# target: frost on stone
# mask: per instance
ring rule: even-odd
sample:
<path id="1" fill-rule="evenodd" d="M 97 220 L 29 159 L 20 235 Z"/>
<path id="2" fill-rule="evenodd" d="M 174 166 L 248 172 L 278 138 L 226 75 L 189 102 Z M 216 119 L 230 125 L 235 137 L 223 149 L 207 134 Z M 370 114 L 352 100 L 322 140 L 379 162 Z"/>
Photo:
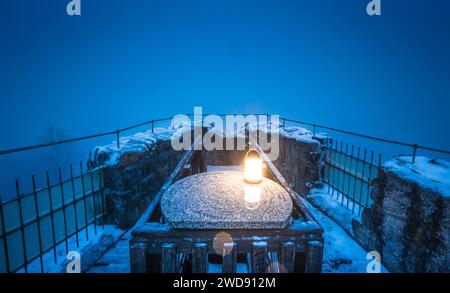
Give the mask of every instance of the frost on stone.
<path id="1" fill-rule="evenodd" d="M 95 147 L 90 158 L 90 161 L 99 161 L 102 165 L 111 166 L 118 164 L 122 161 L 130 162 L 141 158 L 142 154 L 148 151 L 152 151 L 156 146 L 159 141 L 165 141 L 170 143 L 170 140 L 174 137 L 182 136 L 183 133 L 191 129 L 190 125 L 180 124 L 173 125 L 167 128 L 155 128 L 153 131 L 149 130 L 128 136 L 121 137 L 119 140 L 119 149 L 116 141 L 113 142 L 107 145 Z"/>
<path id="2" fill-rule="evenodd" d="M 388 172 L 392 172 L 404 180 L 412 182 L 422 187 L 439 193 L 446 197 L 450 197 L 450 162 L 440 159 L 432 159 L 422 156 L 417 156 L 413 165 L 410 156 L 398 156 L 400 157 L 395 157 L 383 164 L 384 169 Z"/>

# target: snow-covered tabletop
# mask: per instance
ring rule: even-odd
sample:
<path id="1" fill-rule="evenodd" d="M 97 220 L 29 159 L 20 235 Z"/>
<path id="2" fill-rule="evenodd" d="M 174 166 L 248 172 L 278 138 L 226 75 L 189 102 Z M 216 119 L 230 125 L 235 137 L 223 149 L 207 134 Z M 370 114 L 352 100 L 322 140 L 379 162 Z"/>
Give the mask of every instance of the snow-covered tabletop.
<path id="1" fill-rule="evenodd" d="M 242 172 L 223 171 L 196 174 L 177 181 L 163 195 L 161 201 L 162 213 L 171 228 L 180 229 L 283 229 L 290 223 L 293 206 L 290 196 L 283 187 L 273 181 L 266 178 L 259 184 L 250 184 L 244 183 Z"/>

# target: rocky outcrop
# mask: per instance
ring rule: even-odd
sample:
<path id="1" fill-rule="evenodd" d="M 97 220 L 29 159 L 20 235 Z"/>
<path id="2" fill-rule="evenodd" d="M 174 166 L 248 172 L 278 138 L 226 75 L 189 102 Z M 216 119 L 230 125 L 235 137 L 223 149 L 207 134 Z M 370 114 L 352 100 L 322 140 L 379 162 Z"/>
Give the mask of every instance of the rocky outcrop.
<path id="1" fill-rule="evenodd" d="M 94 166 L 104 166 L 103 170 L 104 178 L 104 191 L 108 215 L 108 221 L 122 229 L 127 229 L 133 226 L 138 218 L 146 208 L 167 179 L 183 155 L 184 151 L 175 151 L 171 145 L 171 135 L 175 132 L 165 129 L 156 129 L 154 133 L 150 131 L 139 133 L 129 137 L 122 138 L 120 142 L 120 150 L 113 144 L 96 148 L 90 162 Z"/>
<path id="2" fill-rule="evenodd" d="M 362 224 L 353 221 L 353 231 L 356 238 L 366 249 L 378 251 L 381 255 L 382 261 L 391 272 L 449 272 L 450 260 L 450 163 L 442 160 L 431 160 L 424 157 L 418 157 L 415 164 L 411 164 L 411 157 L 396 157 L 384 164 L 376 180 L 376 184 L 372 193 L 373 205 L 368 209 L 364 210 L 362 217 Z"/>
<path id="3" fill-rule="evenodd" d="M 294 190 L 300 194 L 306 195 L 313 186 L 319 185 L 321 180 L 322 158 L 324 152 L 322 148 L 321 138 L 313 137 L 312 133 L 302 128 L 296 127 L 288 127 L 280 132 L 280 153 L 278 159 L 274 161 L 274 164 L 284 177 L 291 185 Z"/>

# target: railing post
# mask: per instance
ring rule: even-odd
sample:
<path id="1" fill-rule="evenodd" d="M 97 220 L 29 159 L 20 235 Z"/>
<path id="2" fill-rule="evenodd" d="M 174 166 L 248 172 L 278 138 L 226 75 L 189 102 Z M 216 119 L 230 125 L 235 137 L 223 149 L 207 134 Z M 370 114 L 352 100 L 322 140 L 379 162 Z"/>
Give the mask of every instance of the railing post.
<path id="1" fill-rule="evenodd" d="M 151 123 L 151 128 L 153 134 L 154 132 L 154 120 L 152 120 Z"/>
<path id="2" fill-rule="evenodd" d="M 206 273 L 208 269 L 208 263 L 207 244 L 205 243 L 195 243 L 193 248 L 192 261 L 192 272 L 195 273 Z"/>
<path id="3" fill-rule="evenodd" d="M 82 196 L 83 202 L 84 214 L 85 226 L 86 240 L 89 241 L 89 222 L 87 213 L 86 194 L 84 178 L 83 169 L 83 164 L 81 160 L 80 162 L 80 177 L 82 185 Z"/>
<path id="4" fill-rule="evenodd" d="M 19 180 L 15 180 L 16 190 L 16 194 L 18 202 L 19 216 L 22 245 L 22 249 L 24 264 L 24 269 L 25 273 L 28 273 L 28 261 L 25 236 L 24 228 L 24 224 L 22 206 L 22 202 L 19 184 Z"/>
<path id="5" fill-rule="evenodd" d="M 288 241 L 290 242 L 285 242 L 281 244 L 281 252 L 279 257 L 280 259 L 280 268 L 279 268 L 281 273 L 290 273 L 294 272 L 295 256 L 296 250 L 296 246 L 294 242 Z"/>
<path id="6" fill-rule="evenodd" d="M 313 137 L 315 137 L 316 131 L 316 124 L 313 124 Z"/>
<path id="7" fill-rule="evenodd" d="M 146 257 L 146 245 L 143 243 L 130 243 L 130 269 L 131 273 L 145 273 L 147 272 Z"/>
<path id="8" fill-rule="evenodd" d="M 261 242 L 253 242 L 252 245 L 251 259 L 252 273 L 266 273 L 267 271 L 268 266 L 267 255 L 268 249 L 267 242 L 263 241 L 259 241 Z"/>
<path id="9" fill-rule="evenodd" d="M 236 243 L 232 242 L 226 242 L 228 243 L 224 243 L 222 257 L 222 272 L 225 273 L 234 273 L 236 272 L 237 260 L 237 248 Z"/>
<path id="10" fill-rule="evenodd" d="M 65 243 L 66 253 L 67 255 L 69 251 L 68 248 L 68 241 L 67 236 L 68 232 L 67 231 L 66 213 L 65 196 L 63 185 L 62 174 L 61 167 L 58 167 L 58 171 L 59 183 L 61 194 L 61 203 L 63 215 L 64 230 L 65 236 Z"/>
<path id="11" fill-rule="evenodd" d="M 176 250 L 176 245 L 173 243 L 163 243 L 161 246 L 161 272 L 164 273 L 176 273 L 177 271 Z"/>
<path id="12" fill-rule="evenodd" d="M 41 273 L 45 273 L 44 272 L 43 251 L 42 246 L 41 226 L 40 211 L 38 202 L 37 189 L 36 184 L 36 180 L 34 175 L 32 175 L 32 183 L 33 195 L 36 212 L 36 220 L 38 236 L 39 247 L 38 245 L 39 251 L 39 255 L 40 263 Z"/>
<path id="13" fill-rule="evenodd" d="M 120 146 L 120 130 L 116 130 L 116 139 L 117 147 L 119 150 Z"/>
<path id="14" fill-rule="evenodd" d="M 413 147 L 412 162 L 413 165 L 415 162 L 417 150 L 419 146 L 418 144 L 414 144 Z"/>
<path id="15" fill-rule="evenodd" d="M 322 271 L 323 249 L 323 245 L 321 242 L 317 241 L 309 241 L 306 245 L 306 259 L 305 272 L 308 273 L 321 273 Z"/>
<path id="16" fill-rule="evenodd" d="M 7 239 L 7 234 L 5 221 L 3 205 L 3 201 L 0 193 L 0 216 L 2 231 L 2 236 L 4 247 L 5 258 L 6 272 L 9 273 L 10 271 L 9 255 Z"/>
<path id="17" fill-rule="evenodd" d="M 79 229 L 78 220 L 77 203 L 78 199 L 76 198 L 75 189 L 74 177 L 73 172 L 73 168 L 72 164 L 69 165 L 70 171 L 70 176 L 72 191 L 72 198 L 73 202 L 72 203 L 74 208 L 75 226 L 76 234 L 75 232 L 76 240 L 76 245 L 78 249 L 79 247 Z"/>
<path id="18" fill-rule="evenodd" d="M 57 261 L 56 242 L 56 237 L 54 219 L 54 214 L 53 199 L 53 195 L 51 191 L 51 187 L 50 180 L 49 171 L 47 170 L 45 174 L 48 192 L 50 209 L 50 214 L 52 237 L 54 262 L 56 265 Z"/>

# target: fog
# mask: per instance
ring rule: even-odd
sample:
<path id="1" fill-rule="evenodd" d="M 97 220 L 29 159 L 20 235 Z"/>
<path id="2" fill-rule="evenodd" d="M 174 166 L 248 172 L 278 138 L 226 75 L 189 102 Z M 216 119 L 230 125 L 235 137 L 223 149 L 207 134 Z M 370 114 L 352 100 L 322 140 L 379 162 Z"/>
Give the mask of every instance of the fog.
<path id="1" fill-rule="evenodd" d="M 428 1 L 382 1 L 382 16 L 370 17 L 365 13 L 368 0 L 269 1 L 231 0 L 200 1 L 194 0 L 152 1 L 82 0 L 82 15 L 69 17 L 65 12 L 68 1 L 40 0 L 0 0 L 0 150 L 113 130 L 144 121 L 193 111 L 193 106 L 202 106 L 204 112 L 272 113 L 286 117 L 417 144 L 449 149 L 450 69 L 450 2 L 445 0 Z M 50 170 L 54 181 L 56 167 L 62 166 L 66 173 L 71 162 L 79 173 L 79 160 L 85 160 L 90 149 L 96 145 L 112 142 L 115 137 L 106 137 L 85 142 L 0 157 L 0 193 L 5 199 L 14 196 L 14 179 L 19 178 L 27 191 L 32 173 L 40 176 L 39 185 L 45 184 L 43 176 L 45 170 Z M 362 146 L 385 153 L 393 150 L 388 147 L 361 141 Z"/>

